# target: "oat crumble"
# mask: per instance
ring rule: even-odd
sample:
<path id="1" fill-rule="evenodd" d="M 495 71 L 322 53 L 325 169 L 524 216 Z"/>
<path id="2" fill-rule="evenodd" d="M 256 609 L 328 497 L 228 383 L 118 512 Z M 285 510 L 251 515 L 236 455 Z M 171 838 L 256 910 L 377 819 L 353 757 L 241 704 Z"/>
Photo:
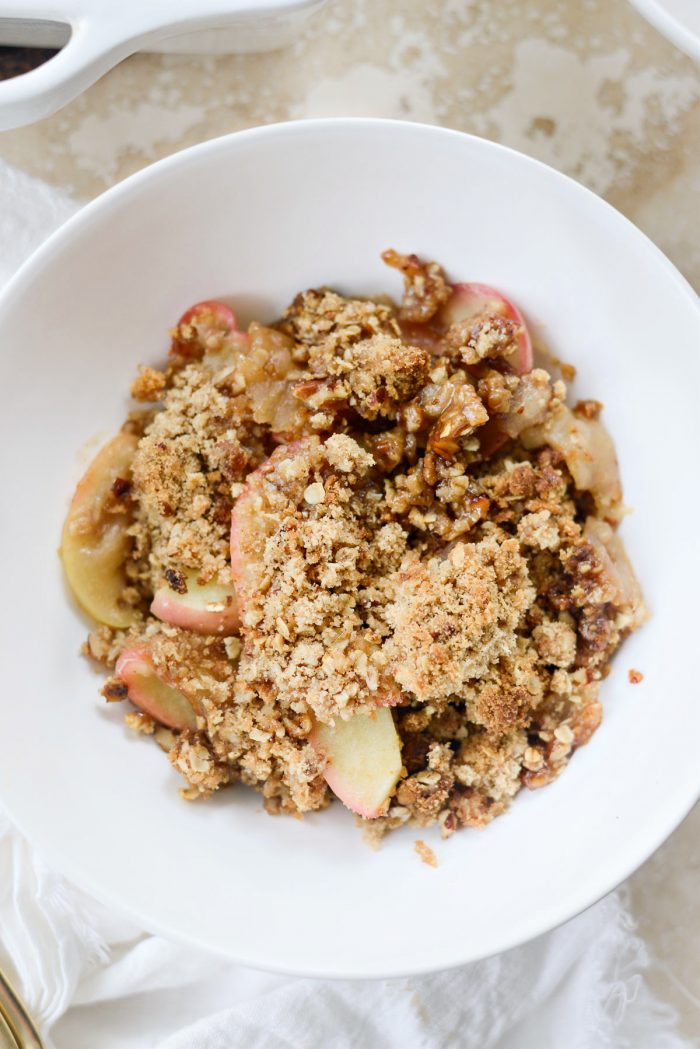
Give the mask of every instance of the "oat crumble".
<path id="1" fill-rule="evenodd" d="M 185 781 L 183 796 L 194 800 L 236 782 L 258 789 L 268 812 L 299 815 L 328 806 L 339 765 L 321 732 L 363 725 L 373 741 L 396 736 L 401 758 L 382 804 L 369 812 L 334 788 L 358 814 L 374 817 L 368 827 L 373 841 L 399 826 L 436 827 L 445 839 L 461 827 L 483 827 L 505 811 L 519 790 L 539 788 L 556 778 L 602 722 L 600 687 L 615 649 L 646 618 L 641 593 L 616 530 L 623 511 L 613 445 L 600 423 L 601 402 L 586 399 L 568 408 L 565 384 L 534 364 L 526 325 L 508 300 L 481 285 L 452 285 L 438 264 L 388 250 L 383 259 L 405 277 L 403 302 L 349 298 L 325 287 L 300 293 L 276 323 L 239 329 L 230 307 L 210 301 L 191 308 L 173 330 L 170 356 L 158 368 L 142 366 L 132 384 L 132 397 L 146 407 L 131 416 L 99 469 L 77 490 L 64 532 L 63 558 L 75 593 L 98 621 L 83 650 L 110 670 L 101 693 L 109 703 L 132 699 L 129 727 L 153 737 Z M 87 549 L 104 590 L 97 594 L 80 557 Z M 414 846 L 423 862 L 436 867 L 434 851 L 419 839 Z"/>
<path id="2" fill-rule="evenodd" d="M 414 850 L 419 857 L 422 863 L 433 868 L 438 868 L 438 862 L 434 851 L 421 839 L 416 839 L 414 846 Z"/>

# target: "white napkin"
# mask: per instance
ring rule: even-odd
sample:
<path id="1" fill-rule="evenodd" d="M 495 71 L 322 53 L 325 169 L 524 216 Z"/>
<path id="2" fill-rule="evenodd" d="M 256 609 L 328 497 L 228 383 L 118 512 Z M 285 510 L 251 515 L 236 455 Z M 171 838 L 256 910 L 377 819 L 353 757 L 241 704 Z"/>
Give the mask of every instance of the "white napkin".
<path id="1" fill-rule="evenodd" d="M 0 812 L 0 965 L 12 977 L 51 1049 L 444 1049 L 691 1049 L 675 1032 L 675 1013 L 653 997 L 643 977 L 651 963 L 646 948 L 635 934 L 624 891 L 614 893 L 569 923 L 531 943 L 494 958 L 452 971 L 421 978 L 375 981 L 318 981 L 259 973 L 148 934 L 91 899 L 46 866 L 39 855 Z M 64 195 L 0 162 L 0 284 L 4 282 L 33 248 L 78 206 Z"/>

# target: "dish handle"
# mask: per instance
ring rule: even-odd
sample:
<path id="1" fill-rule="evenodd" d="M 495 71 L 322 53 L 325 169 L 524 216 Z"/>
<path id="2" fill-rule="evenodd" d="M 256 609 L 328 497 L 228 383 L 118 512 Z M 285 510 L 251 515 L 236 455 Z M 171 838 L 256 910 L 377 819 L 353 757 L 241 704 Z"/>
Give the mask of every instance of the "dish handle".
<path id="1" fill-rule="evenodd" d="M 44 64 L 22 75 L 0 82 L 0 132 L 48 117 L 90 86 L 114 65 L 137 50 L 157 45 L 169 50 L 179 49 L 189 34 L 194 34 L 195 51 L 221 49 L 211 44 L 225 38 L 230 51 L 265 50 L 287 44 L 309 15 L 323 6 L 326 0 L 234 0 L 145 0 L 132 5 L 106 0 L 63 0 L 65 15 L 58 25 L 70 30 L 70 37 L 61 50 Z M 55 23 L 57 16 L 55 0 L 10 0 L 10 11 L 5 0 L 1 0 L 0 26 L 5 19 L 21 23 L 31 38 L 31 25 Z"/>
<path id="2" fill-rule="evenodd" d="M 129 41 L 116 39 L 114 32 L 96 22 L 78 20 L 71 25 L 71 34 L 68 41 L 58 53 L 43 64 L 28 72 L 0 82 L 0 131 L 9 130 L 49 116 L 91 85 L 120 60 L 130 54 L 133 48 Z"/>

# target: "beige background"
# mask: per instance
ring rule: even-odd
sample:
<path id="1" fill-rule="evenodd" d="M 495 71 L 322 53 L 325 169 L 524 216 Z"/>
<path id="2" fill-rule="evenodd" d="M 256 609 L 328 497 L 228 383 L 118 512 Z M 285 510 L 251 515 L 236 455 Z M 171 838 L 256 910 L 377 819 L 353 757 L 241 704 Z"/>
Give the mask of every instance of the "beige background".
<path id="1" fill-rule="evenodd" d="M 148 163 L 192 143 L 255 124 L 311 116 L 378 115 L 438 123 L 495 139 L 539 158 L 579 180 L 618 207 L 659 245 L 696 288 L 700 289 L 700 70 L 644 22 L 625 0 L 331 0 L 290 49 L 265 55 L 196 57 L 139 55 L 129 59 L 60 113 L 40 124 L 0 135 L 1 157 L 85 200 Z M 700 1043 L 700 811 L 698 807 L 674 836 L 628 883 L 639 927 L 661 962 L 652 976 L 657 990 L 680 1010 L 684 1033 Z"/>

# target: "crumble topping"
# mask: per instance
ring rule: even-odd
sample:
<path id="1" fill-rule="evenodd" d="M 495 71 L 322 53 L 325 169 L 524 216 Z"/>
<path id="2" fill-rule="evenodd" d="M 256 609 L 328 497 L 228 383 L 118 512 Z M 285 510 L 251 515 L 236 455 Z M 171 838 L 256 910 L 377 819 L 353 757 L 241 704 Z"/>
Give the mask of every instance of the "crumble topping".
<path id="1" fill-rule="evenodd" d="M 295 355 L 305 361 L 309 352 L 308 346 L 330 355 L 347 348 L 356 342 L 383 333 L 398 335 L 399 331 L 394 309 L 390 305 L 369 300 L 347 299 L 328 289 L 312 289 L 298 295 L 286 311 L 279 325 L 280 329 L 300 345 Z"/>
<path id="2" fill-rule="evenodd" d="M 130 477 L 109 494 L 108 512 L 128 530 L 122 602 L 138 612 L 129 630 L 96 626 L 85 645 L 86 654 L 111 669 L 127 646 L 142 645 L 158 678 L 188 699 L 196 726 L 175 730 L 142 711 L 127 714 L 128 725 L 158 742 L 185 781 L 184 797 L 201 798 L 232 782 L 256 788 L 268 812 L 299 815 L 328 805 L 327 761 L 313 746 L 313 730 L 390 706 L 401 746 L 402 773 L 383 814 L 366 826 L 373 842 L 400 825 L 437 826 L 444 839 L 461 827 L 482 827 L 504 812 L 520 788 L 536 789 L 554 780 L 601 723 L 600 685 L 615 649 L 646 617 L 638 584 L 614 526 L 623 513 L 613 448 L 599 421 L 601 402 L 587 399 L 568 409 L 565 385 L 540 367 L 520 375 L 510 363 L 522 332 L 520 324 L 496 312 L 452 323 L 443 312 L 453 291 L 439 265 L 390 251 L 383 258 L 405 276 L 403 303 L 350 298 L 325 288 L 301 292 L 273 326 L 252 323 L 246 334 L 227 327 L 230 310 L 211 304 L 173 329 L 170 356 L 162 369 L 142 367 L 131 388 L 134 399 L 155 406 L 130 417 L 125 428 L 139 438 Z M 186 598 L 190 579 L 229 587 L 234 577 L 241 636 L 212 636 L 162 621 L 147 611 L 158 588 Z M 108 703 L 126 699 L 127 682 L 112 673 L 101 691 Z M 435 865 L 433 850 L 419 840 L 415 847 L 424 862 Z"/>
<path id="3" fill-rule="evenodd" d="M 395 599 L 385 613 L 393 632 L 384 647 L 390 667 L 397 681 L 420 702 L 434 701 L 462 694 L 467 684 L 484 678 L 490 668 L 504 657 L 513 655 L 517 646 L 516 632 L 536 594 L 529 582 L 526 561 L 520 554 L 517 540 L 496 532 L 476 543 L 457 542 L 446 556 L 421 559 L 415 552 L 407 558 L 394 582 Z"/>
<path id="4" fill-rule="evenodd" d="M 414 846 L 415 851 L 423 863 L 428 866 L 433 868 L 437 868 L 438 864 L 437 858 L 433 850 L 421 839 L 416 839 Z"/>
<path id="5" fill-rule="evenodd" d="M 142 366 L 131 386 L 131 395 L 134 400 L 144 402 L 156 402 L 161 399 L 168 385 L 168 377 L 164 372 L 148 367 Z"/>
<path id="6" fill-rule="evenodd" d="M 399 406 L 413 397 L 423 386 L 427 379 L 430 359 L 425 350 L 403 343 L 399 338 L 386 334 L 377 334 L 346 345 L 330 340 L 310 349 L 308 363 L 311 374 L 327 381 L 332 377 L 337 377 L 326 389 L 332 390 L 333 398 L 355 409 L 364 419 L 373 420 L 380 416 L 395 418 Z M 296 393 L 299 398 L 310 404 L 319 392 L 313 390 L 313 380 L 299 383 Z"/>
<path id="7" fill-rule="evenodd" d="M 246 688 L 261 693 L 273 691 L 279 704 L 300 713 L 310 712 L 325 722 L 363 709 L 372 710 L 390 685 L 384 681 L 386 660 L 380 646 L 383 627 L 375 609 L 385 601 L 383 591 L 406 549 L 406 534 L 397 523 L 381 524 L 381 488 L 370 479 L 374 458 L 349 436 L 336 434 L 323 443 L 317 438 L 308 438 L 291 452 L 277 451 L 271 468 L 251 482 L 251 506 L 242 529 L 241 557 L 259 565 L 258 576 L 249 582 L 251 597 L 245 601 L 244 622 L 246 628 L 239 676 Z M 259 517 L 274 523 L 269 536 L 259 536 Z"/>
<path id="8" fill-rule="evenodd" d="M 446 340 L 448 347 L 457 353 L 466 365 L 476 365 L 487 358 L 492 359 L 507 356 L 516 350 L 520 326 L 514 320 L 496 315 L 481 314 L 474 318 L 457 322 L 448 329 Z"/>

